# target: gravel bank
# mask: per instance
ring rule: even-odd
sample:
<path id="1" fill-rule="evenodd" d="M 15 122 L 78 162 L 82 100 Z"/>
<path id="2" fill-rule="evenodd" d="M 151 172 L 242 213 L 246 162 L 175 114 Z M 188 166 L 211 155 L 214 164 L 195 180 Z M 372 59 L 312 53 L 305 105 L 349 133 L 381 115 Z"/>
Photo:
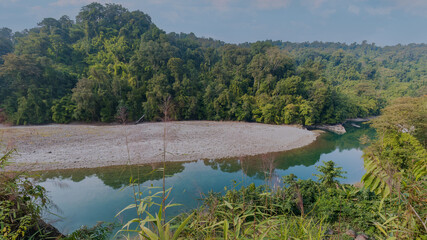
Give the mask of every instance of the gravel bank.
<path id="1" fill-rule="evenodd" d="M 78 168 L 92 168 L 104 166 L 150 163 L 162 161 L 164 123 L 144 123 L 137 125 L 106 125 L 102 126 L 84 125 L 58 125 L 7 127 L 0 125 L 0 140 L 3 144 L 15 147 L 18 152 L 14 156 L 12 165 L 7 168 L 11 170 L 44 170 Z M 185 121 L 183 122 L 170 122 L 166 123 L 167 135 L 167 161 L 188 161 L 202 159 L 215 159 L 262 154 L 272 152 L 284 151 L 308 145 L 316 139 L 316 133 L 294 127 L 253 123 L 233 122 Z"/>

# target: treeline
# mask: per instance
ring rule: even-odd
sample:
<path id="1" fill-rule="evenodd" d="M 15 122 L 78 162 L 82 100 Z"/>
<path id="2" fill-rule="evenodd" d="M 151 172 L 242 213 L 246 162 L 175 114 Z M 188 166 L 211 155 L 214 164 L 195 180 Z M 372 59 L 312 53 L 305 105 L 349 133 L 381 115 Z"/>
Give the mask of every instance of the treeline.
<path id="1" fill-rule="evenodd" d="M 170 96 L 172 107 L 172 118 L 178 120 L 230 120 L 311 125 L 317 123 L 336 123 L 348 118 L 377 115 L 390 99 L 403 96 L 419 96 L 427 93 L 427 44 L 412 44 L 404 46 L 380 47 L 364 42 L 360 44 L 321 43 L 295 43 L 276 41 L 267 41 L 234 45 L 211 39 L 199 38 L 192 34 L 166 33 L 155 25 L 149 16 L 140 11 L 131 12 L 119 5 L 92 3 L 82 8 L 74 21 L 65 15 L 59 19 L 46 18 L 33 29 L 14 33 L 8 28 L 0 29 L 0 108 L 4 109 L 7 121 L 17 124 L 36 124 L 52 122 L 65 123 L 72 121 L 100 121 L 105 122 L 138 120 L 143 114 L 147 120 L 155 121 L 162 117 L 161 106 Z"/>

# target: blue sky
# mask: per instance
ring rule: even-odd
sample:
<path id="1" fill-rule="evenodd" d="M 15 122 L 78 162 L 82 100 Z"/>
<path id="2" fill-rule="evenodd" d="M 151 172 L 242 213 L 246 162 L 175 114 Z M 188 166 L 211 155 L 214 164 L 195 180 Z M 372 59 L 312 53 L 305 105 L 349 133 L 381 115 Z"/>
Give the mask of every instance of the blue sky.
<path id="1" fill-rule="evenodd" d="M 168 32 L 193 32 L 198 36 L 210 37 L 232 43 L 250 42 L 269 39 L 297 42 L 312 41 L 324 41 L 352 43 L 366 40 L 382 46 L 387 45 L 415 43 L 427 43 L 427 0 L 118 0 L 114 1 L 100 0 L 99 3 L 118 3 L 131 10 L 140 10 L 150 15 L 154 23 L 160 28 Z M 73 20 L 81 7 L 94 0 L 0 0 L 0 27 L 8 27 L 15 31 L 33 27 L 45 17 L 59 18 L 63 15 L 69 15 Z"/>

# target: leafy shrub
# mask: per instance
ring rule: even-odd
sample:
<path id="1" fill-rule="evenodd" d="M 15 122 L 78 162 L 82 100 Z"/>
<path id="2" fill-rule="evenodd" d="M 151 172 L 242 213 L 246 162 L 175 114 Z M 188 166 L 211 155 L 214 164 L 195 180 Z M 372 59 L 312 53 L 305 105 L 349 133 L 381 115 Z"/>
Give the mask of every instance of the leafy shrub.
<path id="1" fill-rule="evenodd" d="M 39 185 L 37 185 L 32 182 L 27 174 L 20 172 L 7 172 L 3 171 L 14 150 L 9 150 L 0 159 L 0 238 L 11 239 L 27 239 L 31 237 L 34 239 L 47 239 L 61 235 L 57 230 L 43 222 L 40 217 L 42 209 L 46 207 L 49 203 L 45 189 Z"/>
<path id="2" fill-rule="evenodd" d="M 112 231 L 116 224 L 99 222 L 99 223 L 89 229 L 87 226 L 84 226 L 65 237 L 63 240 L 102 240 L 106 239 L 110 236 Z"/>

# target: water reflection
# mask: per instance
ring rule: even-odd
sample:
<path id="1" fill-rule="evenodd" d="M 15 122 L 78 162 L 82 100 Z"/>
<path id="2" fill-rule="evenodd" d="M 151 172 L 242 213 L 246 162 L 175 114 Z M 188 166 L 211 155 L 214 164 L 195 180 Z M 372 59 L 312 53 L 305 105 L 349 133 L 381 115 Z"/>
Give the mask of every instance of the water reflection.
<path id="1" fill-rule="evenodd" d="M 312 178 L 317 166 L 321 165 L 321 161 L 333 160 L 347 172 L 347 178 L 342 182 L 351 183 L 358 182 L 364 173 L 361 148 L 363 148 L 358 139 L 363 135 L 374 137 L 374 130 L 362 124 L 361 128 L 347 127 L 348 134 L 340 135 L 325 133 L 318 140 L 308 146 L 283 153 L 274 153 L 258 156 L 235 159 L 207 160 L 181 163 L 171 162 L 166 164 L 167 187 L 174 187 L 169 199 L 175 203 L 182 203 L 183 207 L 170 209 L 169 215 L 174 215 L 198 206 L 201 194 L 211 191 L 222 192 L 225 186 L 230 187 L 234 179 L 245 185 L 252 183 L 259 185 L 268 182 L 279 182 L 282 176 L 292 173 L 303 179 Z M 140 186 L 162 186 L 162 173 L 156 169 L 162 168 L 160 164 L 136 166 L 121 166 L 90 169 L 59 170 L 42 173 L 41 178 L 42 184 L 49 192 L 50 197 L 60 210 L 55 213 L 65 218 L 53 224 L 66 234 L 84 225 L 94 225 L 98 221 L 126 221 L 134 216 L 127 214 L 115 219 L 115 214 L 132 202 L 133 190 L 128 188 L 121 189 L 129 184 L 130 178 L 139 180 Z M 49 219 L 58 219 L 50 215 Z"/>
<path id="2" fill-rule="evenodd" d="M 140 183 L 152 180 L 157 180 L 162 178 L 162 172 L 158 170 L 162 167 L 162 163 L 153 164 L 126 166 L 117 166 L 83 169 L 77 169 L 55 170 L 45 172 L 40 175 L 40 180 L 43 181 L 50 179 L 56 178 L 57 181 L 68 179 L 74 182 L 80 182 L 88 177 L 95 176 L 103 182 L 106 186 L 110 186 L 114 189 L 119 189 L 125 186 L 129 185 L 131 176 L 135 181 L 137 178 Z M 184 171 L 185 168 L 182 162 L 168 162 L 165 174 L 171 176 L 177 173 Z"/>
<path id="3" fill-rule="evenodd" d="M 347 133 L 343 135 L 339 135 L 330 133 L 325 133 L 314 142 L 307 146 L 285 152 L 273 153 L 257 156 L 234 159 L 206 160 L 204 161 L 205 165 L 213 167 L 212 169 L 230 173 L 239 171 L 243 169 L 245 174 L 250 177 L 263 179 L 265 176 L 264 172 L 266 171 L 265 167 L 266 161 L 273 160 L 275 169 L 285 171 L 296 166 L 302 166 L 309 167 L 314 165 L 322 159 L 321 156 L 323 155 L 332 153 L 336 151 L 341 152 L 348 152 L 350 154 L 358 152 L 357 157 L 360 158 L 361 149 L 364 147 L 359 140 L 363 135 L 373 139 L 376 131 L 365 124 L 361 124 L 360 128 L 351 127 L 346 125 L 347 129 Z M 342 157 L 347 157 L 345 153 Z M 359 151 L 351 151 L 355 149 Z M 343 162 L 344 165 L 348 163 Z"/>

